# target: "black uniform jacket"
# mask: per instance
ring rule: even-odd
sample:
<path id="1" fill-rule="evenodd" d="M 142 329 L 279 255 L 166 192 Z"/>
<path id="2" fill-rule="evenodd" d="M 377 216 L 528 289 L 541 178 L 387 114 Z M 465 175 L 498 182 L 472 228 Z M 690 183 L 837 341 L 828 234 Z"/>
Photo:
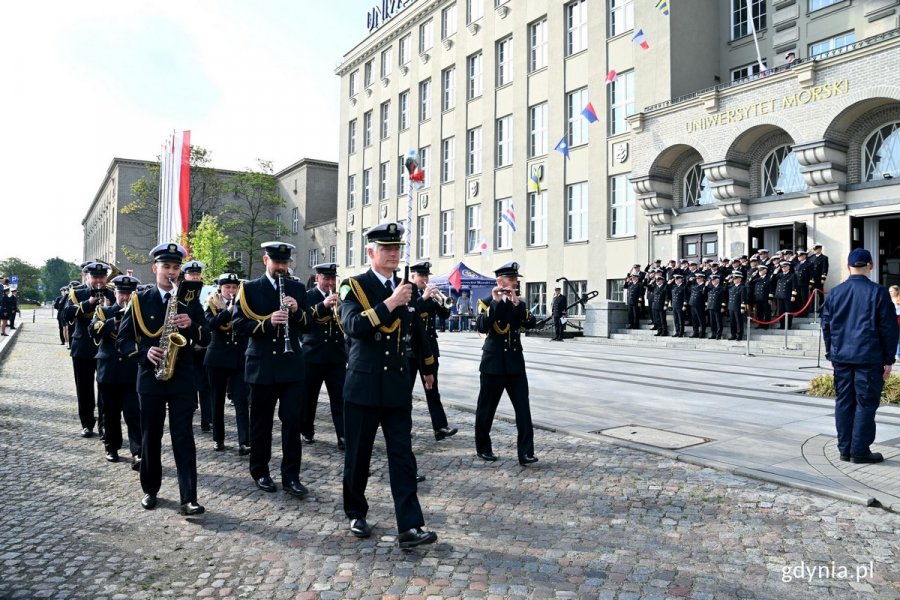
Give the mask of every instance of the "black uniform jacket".
<path id="1" fill-rule="evenodd" d="M 436 360 L 428 350 L 429 344 L 421 319 L 417 317 L 414 306 L 402 306 L 390 312 L 384 302 L 393 293 L 385 288 L 373 271 L 369 270 L 364 274 L 347 279 L 341 285 L 341 322 L 350 342 L 344 393 L 345 402 L 364 405 L 400 407 L 411 404 L 411 392 L 407 354 L 407 345 L 411 344 L 423 375 L 435 374 Z"/>
<path id="2" fill-rule="evenodd" d="M 425 299 L 418 295 L 414 305 L 416 312 L 422 321 L 429 342 L 430 354 L 436 358 L 439 358 L 440 354 L 438 342 L 438 336 L 435 324 L 435 315 L 439 316 L 443 319 L 449 318 L 451 313 L 451 309 L 445 307 L 432 299 Z"/>
<path id="3" fill-rule="evenodd" d="M 70 324 L 74 324 L 74 330 L 70 340 L 71 349 L 70 356 L 81 358 L 92 358 L 96 356 L 97 348 L 90 336 L 88 329 L 94 315 L 95 308 L 102 305 L 102 301 L 92 305 L 89 300 L 94 290 L 84 287 L 70 290 L 64 311 L 66 321 Z M 115 303 L 115 294 L 107 288 L 102 288 L 102 296 L 109 299 L 110 303 Z"/>
<path id="4" fill-rule="evenodd" d="M 738 285 L 733 285 L 728 288 L 728 307 L 729 311 L 736 311 L 738 312 L 746 308 L 748 301 L 748 290 L 746 286 L 742 284 Z"/>
<path id="5" fill-rule="evenodd" d="M 559 296 L 554 296 L 551 307 L 551 312 L 552 316 L 556 317 L 560 317 L 566 312 L 567 304 L 567 300 L 564 295 L 560 294 Z"/>
<path id="6" fill-rule="evenodd" d="M 333 309 L 324 305 L 325 296 L 316 286 L 306 292 L 306 302 L 310 312 L 309 317 L 311 321 L 309 328 L 304 334 L 302 339 L 303 343 L 302 355 L 307 364 L 347 364 L 347 354 L 346 341 L 340 321 L 335 319 Z"/>
<path id="7" fill-rule="evenodd" d="M 787 273 L 781 273 L 777 281 L 775 288 L 775 298 L 782 300 L 796 300 L 797 290 L 797 282 L 795 274 L 792 272 Z"/>
<path id="8" fill-rule="evenodd" d="M 689 291 L 689 286 L 684 283 L 680 285 L 673 284 L 670 288 L 671 306 L 675 308 L 683 310 L 687 306 L 687 302 Z"/>
<path id="9" fill-rule="evenodd" d="M 717 286 L 711 285 L 707 287 L 707 309 L 721 312 L 727 305 L 728 295 L 724 286 L 720 284 Z"/>
<path id="10" fill-rule="evenodd" d="M 710 286 L 695 283 L 690 289 L 690 293 L 688 299 L 689 306 L 700 309 L 706 308 L 708 290 Z"/>
<path id="11" fill-rule="evenodd" d="M 525 363 L 520 336 L 520 329 L 532 329 L 536 324 L 536 319 L 521 301 L 516 307 L 509 301 L 498 302 L 489 296 L 478 302 L 479 312 L 476 323 L 477 332 L 487 335 L 482 348 L 482 358 L 479 372 L 487 374 L 525 374 Z"/>
<path id="12" fill-rule="evenodd" d="M 271 320 L 272 314 L 281 308 L 280 294 L 264 273 L 256 279 L 242 284 L 238 294 L 238 307 L 234 318 L 237 334 L 249 337 L 246 353 L 245 379 L 247 383 L 270 385 L 304 380 L 303 360 L 300 351 L 300 335 L 309 325 L 306 303 L 306 291 L 301 283 L 287 277 L 283 278 L 286 296 L 294 298 L 298 304 L 297 311 L 290 313 L 288 325 L 289 345 L 293 352 L 286 353 L 284 325 L 274 325 Z"/>
<path id="13" fill-rule="evenodd" d="M 247 344 L 246 336 L 238 335 L 235 329 L 231 309 L 220 309 L 212 303 L 208 303 L 205 313 L 206 322 L 210 333 L 210 342 L 204 355 L 203 366 L 224 369 L 243 369 Z"/>
<path id="14" fill-rule="evenodd" d="M 138 365 L 138 378 L 137 391 L 141 394 L 153 394 L 166 395 L 188 393 L 196 390 L 192 351 L 188 344 L 177 351 L 173 376 L 167 381 L 158 381 L 155 377 L 155 366 L 147 359 L 147 351 L 154 346 L 160 346 L 161 338 L 165 326 L 166 306 L 156 285 L 142 292 L 134 292 L 120 324 L 116 344 L 118 352 L 127 357 L 135 357 Z M 189 327 L 177 331 L 189 341 L 201 347 L 209 343 L 209 331 L 199 302 L 195 300 L 188 302 L 178 300 L 177 313 L 189 315 L 192 322 Z"/>
<path id="15" fill-rule="evenodd" d="M 124 357 L 116 350 L 116 340 L 121 319 L 125 310 L 115 304 L 108 307 L 99 307 L 95 312 L 89 331 L 91 338 L 98 347 L 96 376 L 98 383 L 107 384 L 129 384 L 135 387 L 137 376 L 137 364 L 136 357 Z"/>
<path id="16" fill-rule="evenodd" d="M 661 310 L 665 310 L 668 308 L 669 292 L 669 286 L 663 284 L 658 286 L 654 284 L 651 290 L 651 296 L 650 300 L 652 309 Z"/>

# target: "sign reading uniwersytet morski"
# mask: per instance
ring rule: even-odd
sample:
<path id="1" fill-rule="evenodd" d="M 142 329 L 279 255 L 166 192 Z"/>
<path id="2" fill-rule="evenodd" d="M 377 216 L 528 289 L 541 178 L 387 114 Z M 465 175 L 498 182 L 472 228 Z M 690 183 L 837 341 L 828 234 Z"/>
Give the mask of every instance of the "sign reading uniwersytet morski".
<path id="1" fill-rule="evenodd" d="M 417 0 L 382 0 L 379 4 L 373 7 L 369 12 L 367 16 L 367 28 L 370 33 Z"/>

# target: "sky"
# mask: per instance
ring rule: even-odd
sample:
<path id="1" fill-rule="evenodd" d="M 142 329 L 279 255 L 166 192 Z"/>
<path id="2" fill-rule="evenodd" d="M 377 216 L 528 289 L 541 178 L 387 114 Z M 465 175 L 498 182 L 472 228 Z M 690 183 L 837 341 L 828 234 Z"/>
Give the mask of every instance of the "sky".
<path id="1" fill-rule="evenodd" d="M 192 143 L 210 150 L 213 167 L 234 170 L 255 167 L 257 159 L 272 160 L 276 172 L 305 157 L 337 161 L 339 122 L 339 78 L 333 73 L 345 54 L 367 37 L 366 16 L 377 0 L 343 0 L 324 2 L 301 0 L 156 0 L 149 2 L 94 0 L 83 2 L 53 1 L 9 3 L 0 25 L 0 157 L 4 178 L 0 190 L 0 260 L 14 256 L 39 266 L 53 256 L 80 263 L 84 233 L 81 225 L 114 157 L 155 160 L 162 143 L 173 130 L 191 130 Z"/>

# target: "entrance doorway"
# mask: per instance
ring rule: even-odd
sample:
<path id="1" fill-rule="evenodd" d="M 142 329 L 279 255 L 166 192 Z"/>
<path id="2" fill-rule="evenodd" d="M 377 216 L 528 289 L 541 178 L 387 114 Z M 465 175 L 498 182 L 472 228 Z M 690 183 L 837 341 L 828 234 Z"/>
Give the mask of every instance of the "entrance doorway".
<path id="1" fill-rule="evenodd" d="M 719 256 L 718 251 L 718 234 L 714 232 L 707 233 L 686 235 L 680 237 L 681 258 L 688 260 L 700 262 L 704 259 L 717 260 Z"/>
<path id="2" fill-rule="evenodd" d="M 807 249 L 807 225 L 803 222 L 795 222 L 791 224 L 763 228 L 753 227 L 748 227 L 750 255 L 757 253 L 760 249 L 765 248 L 772 254 L 778 251 L 790 249 L 795 252 Z"/>
<path id="3" fill-rule="evenodd" d="M 885 286 L 900 285 L 900 215 L 895 214 L 862 219 L 865 243 L 864 247 L 870 250 L 873 256 L 874 268 L 871 276 L 873 280 Z M 851 225 L 854 220 L 858 224 L 858 219 L 851 219 Z"/>

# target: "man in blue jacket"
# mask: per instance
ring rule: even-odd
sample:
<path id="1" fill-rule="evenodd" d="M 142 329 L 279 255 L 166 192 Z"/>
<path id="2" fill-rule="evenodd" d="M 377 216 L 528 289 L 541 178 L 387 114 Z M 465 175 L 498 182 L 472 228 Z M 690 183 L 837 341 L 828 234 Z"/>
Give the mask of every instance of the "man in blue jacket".
<path id="1" fill-rule="evenodd" d="M 832 362 L 837 397 L 835 415 L 840 460 L 856 463 L 878 463 L 883 461 L 882 453 L 872 453 L 869 446 L 874 442 L 876 430 L 875 417 L 884 383 L 892 369 L 898 336 L 898 326 L 892 301 L 887 290 L 869 279 L 868 274 L 873 266 L 870 252 L 862 248 L 852 250 L 848 258 L 849 278 L 829 292 L 823 308 L 821 325 L 826 348 L 826 358 Z"/>

